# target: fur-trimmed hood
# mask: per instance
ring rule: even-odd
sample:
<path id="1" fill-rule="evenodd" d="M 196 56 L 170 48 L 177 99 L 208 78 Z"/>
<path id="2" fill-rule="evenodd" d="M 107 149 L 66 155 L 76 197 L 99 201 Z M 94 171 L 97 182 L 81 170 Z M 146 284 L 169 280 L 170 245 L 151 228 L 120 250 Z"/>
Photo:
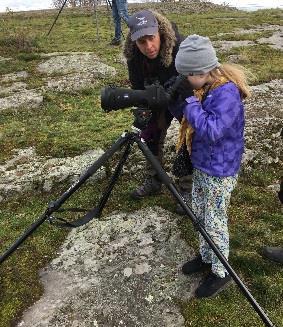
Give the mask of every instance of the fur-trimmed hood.
<path id="1" fill-rule="evenodd" d="M 169 67 L 172 62 L 173 58 L 172 53 L 177 40 L 176 34 L 178 33 L 176 25 L 173 27 L 171 22 L 167 18 L 160 14 L 152 10 L 150 10 L 156 18 L 158 22 L 161 41 L 160 55 L 160 59 L 162 63 L 165 67 Z M 139 51 L 134 41 L 132 41 L 130 35 L 130 31 L 126 38 L 123 52 L 126 59 L 130 61 L 133 57 L 136 51 Z"/>

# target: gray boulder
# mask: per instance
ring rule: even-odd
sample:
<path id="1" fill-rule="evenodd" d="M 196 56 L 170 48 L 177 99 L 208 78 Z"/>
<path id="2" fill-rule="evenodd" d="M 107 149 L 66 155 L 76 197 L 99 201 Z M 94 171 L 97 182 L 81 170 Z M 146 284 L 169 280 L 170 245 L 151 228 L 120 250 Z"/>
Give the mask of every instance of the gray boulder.
<path id="1" fill-rule="evenodd" d="M 71 183 L 77 180 L 81 174 L 103 154 L 103 150 L 99 149 L 88 151 L 79 156 L 62 158 L 50 158 L 37 155 L 34 148 L 14 150 L 15 153 L 12 159 L 0 166 L 0 202 L 3 200 L 15 195 L 21 194 L 34 189 L 40 189 L 46 192 L 50 191 L 58 183 L 65 181 Z M 103 167 L 93 175 L 92 179 L 95 180 L 104 176 L 105 172 Z"/>
<path id="2" fill-rule="evenodd" d="M 45 290 L 43 297 L 26 312 L 18 326 L 22 327 L 73 326 L 93 326 L 110 327 L 114 326 L 141 327 L 179 327 L 184 326 L 184 320 L 176 304 L 175 299 L 189 299 L 197 285 L 200 277 L 186 277 L 180 273 L 180 266 L 187 258 L 192 256 L 192 251 L 189 247 L 181 238 L 176 217 L 167 211 L 156 206 L 129 214 L 123 213 L 117 213 L 99 220 L 94 220 L 87 225 L 71 231 L 57 256 L 41 274 Z"/>

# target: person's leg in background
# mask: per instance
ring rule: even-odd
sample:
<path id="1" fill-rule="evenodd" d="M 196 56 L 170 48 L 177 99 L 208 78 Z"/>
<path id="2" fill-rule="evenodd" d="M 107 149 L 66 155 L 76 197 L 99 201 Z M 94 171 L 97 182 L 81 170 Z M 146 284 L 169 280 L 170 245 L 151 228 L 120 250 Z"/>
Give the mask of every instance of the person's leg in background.
<path id="1" fill-rule="evenodd" d="M 116 0 L 118 4 L 118 13 L 122 21 L 127 25 L 128 25 L 129 16 L 128 13 L 128 7 L 127 0 Z"/>
<path id="2" fill-rule="evenodd" d="M 141 132 L 141 138 L 144 139 L 147 145 L 152 153 L 160 163 L 163 166 L 163 159 L 164 155 L 163 150 L 166 134 L 171 122 L 173 117 L 169 111 L 162 117 L 152 117 L 146 128 Z M 161 190 L 162 184 L 158 177 L 157 173 L 147 160 L 146 163 L 146 167 L 144 176 L 144 180 L 141 185 L 137 186 L 135 190 L 131 192 L 131 197 L 134 199 L 140 199 L 151 195 L 155 195 L 160 194 Z"/>
<path id="3" fill-rule="evenodd" d="M 110 44 L 111 45 L 119 45 L 121 42 L 121 20 L 118 9 L 118 5 L 117 0 L 112 0 L 112 15 L 114 23 L 115 34 L 113 39 Z"/>
<path id="4" fill-rule="evenodd" d="M 127 8 L 127 0 L 112 0 L 112 14 L 115 27 L 115 35 L 113 39 L 110 44 L 113 45 L 120 45 L 121 43 L 122 30 L 121 29 L 121 20 L 122 20 L 127 24 L 129 18 Z"/>
<path id="5" fill-rule="evenodd" d="M 275 262 L 283 264 L 283 247 L 273 247 L 267 246 L 262 249 L 262 255 L 266 258 Z M 278 194 L 279 201 L 280 201 L 282 205 L 283 201 L 283 177 L 281 177 L 280 188 Z M 281 133 L 282 135 L 283 138 L 283 128 Z"/>
<path id="6" fill-rule="evenodd" d="M 160 180 L 157 175 L 157 173 L 150 163 L 146 159 L 146 164 L 143 182 L 133 191 L 131 193 L 131 197 L 134 199 L 140 199 L 151 195 L 155 195 L 160 194 L 162 184 Z M 142 131 L 141 137 L 145 140 L 147 145 L 152 153 L 160 163 L 162 166 L 163 162 L 163 145 L 167 129 L 161 131 L 157 126 L 156 121 L 151 121 L 148 125 L 146 129 Z"/>

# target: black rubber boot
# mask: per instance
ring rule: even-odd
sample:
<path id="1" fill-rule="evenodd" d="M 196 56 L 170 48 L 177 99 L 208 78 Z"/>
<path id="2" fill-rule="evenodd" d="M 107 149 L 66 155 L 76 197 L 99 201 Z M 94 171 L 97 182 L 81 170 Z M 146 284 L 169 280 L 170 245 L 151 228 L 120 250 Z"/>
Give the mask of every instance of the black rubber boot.
<path id="1" fill-rule="evenodd" d="M 203 282 L 197 289 L 195 293 L 196 297 L 199 298 L 211 297 L 215 296 L 219 293 L 225 289 L 232 283 L 232 279 L 230 275 L 227 275 L 223 278 L 220 277 L 211 272 L 210 273 Z"/>
<path id="2" fill-rule="evenodd" d="M 283 263 L 283 248 L 277 247 L 264 247 L 262 251 L 263 256 L 271 260 L 279 263 Z"/>
<path id="3" fill-rule="evenodd" d="M 148 196 L 155 195 L 157 195 L 161 193 L 161 188 L 162 184 L 158 178 L 156 177 L 158 176 L 147 176 L 142 184 L 143 185 L 138 186 L 135 190 L 130 193 L 132 194 L 130 194 L 133 199 L 139 199 L 144 198 Z"/>
<path id="4" fill-rule="evenodd" d="M 196 256 L 193 260 L 189 261 L 182 266 L 182 272 L 187 275 L 193 274 L 193 273 L 205 271 L 212 268 L 210 263 L 206 263 L 202 261 L 201 255 Z"/>

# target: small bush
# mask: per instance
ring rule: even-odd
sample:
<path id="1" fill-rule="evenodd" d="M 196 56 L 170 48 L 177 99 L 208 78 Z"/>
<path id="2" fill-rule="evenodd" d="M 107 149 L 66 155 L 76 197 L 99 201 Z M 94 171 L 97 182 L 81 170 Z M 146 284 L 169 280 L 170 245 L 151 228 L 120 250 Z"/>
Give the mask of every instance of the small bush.
<path id="1" fill-rule="evenodd" d="M 15 21 L 11 20 L 13 13 L 8 13 L 5 18 L 1 19 L 0 38 L 0 46 L 1 50 L 7 53 L 23 52 L 27 53 L 36 52 L 39 50 L 38 41 L 38 37 L 32 35 L 32 31 L 25 26 L 21 24 L 19 25 L 15 25 Z"/>
<path id="2" fill-rule="evenodd" d="M 39 54 L 33 53 L 19 53 L 17 57 L 20 60 L 28 62 L 29 61 L 37 60 L 41 58 Z"/>
<path id="3" fill-rule="evenodd" d="M 8 35 L 1 38 L 0 39 L 0 47 L 6 50 L 6 52 L 24 52 L 29 53 L 33 52 L 38 51 L 38 45 L 36 39 L 29 36 L 23 31 L 18 31 L 17 33 Z"/>

